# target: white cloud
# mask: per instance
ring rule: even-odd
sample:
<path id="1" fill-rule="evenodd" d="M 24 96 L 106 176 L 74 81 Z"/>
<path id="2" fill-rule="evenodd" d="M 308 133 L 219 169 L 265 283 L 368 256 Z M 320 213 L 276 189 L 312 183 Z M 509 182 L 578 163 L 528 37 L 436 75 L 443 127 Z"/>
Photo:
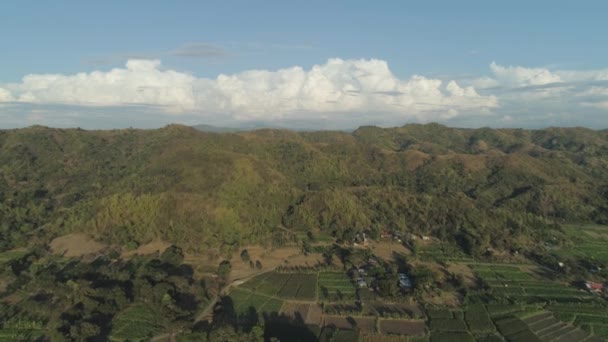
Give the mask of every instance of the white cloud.
<path id="1" fill-rule="evenodd" d="M 534 86 L 562 82 L 561 77 L 544 68 L 528 68 L 517 66 L 502 66 L 498 65 L 494 62 L 491 62 L 490 68 L 499 83 L 505 85 L 512 87 Z"/>
<path id="2" fill-rule="evenodd" d="M 9 102 L 14 100 L 14 99 L 9 91 L 5 89 L 1 88 L 0 89 L 0 102 Z"/>
<path id="3" fill-rule="evenodd" d="M 125 126 L 153 127 L 170 122 L 196 123 L 201 122 L 223 125 L 237 125 L 242 121 L 271 122 L 289 127 L 296 126 L 344 128 L 370 123 L 384 125 L 434 121 L 465 126 L 490 125 L 540 127 L 547 125 L 586 125 L 592 127 L 605 127 L 608 120 L 608 69 L 579 71 L 490 64 L 488 74 L 472 79 L 468 76 L 445 80 L 417 75 L 402 79 L 394 75 L 385 61 L 375 59 L 347 60 L 335 58 L 307 69 L 297 66 L 276 70 L 250 70 L 233 74 L 221 74 L 214 78 L 202 78 L 186 73 L 164 68 L 159 60 L 131 59 L 121 68 L 69 75 L 55 74 L 34 74 L 25 76 L 19 84 L 0 84 L 0 105 L 4 104 L 1 123 L 15 126 L 35 123 L 110 127 L 115 123 Z M 66 110 L 79 115 L 66 116 Z M 556 114 L 548 119 L 546 113 Z"/>
<path id="4" fill-rule="evenodd" d="M 230 75 L 221 74 L 215 79 L 199 78 L 185 73 L 163 69 L 159 60 L 129 60 L 124 68 L 71 75 L 47 74 L 26 75 L 22 82 L 11 86 L 12 95 L 0 93 L 0 100 L 7 101 L 13 98 L 26 103 L 95 106 L 113 106 L 142 104 L 162 106 L 167 113 L 223 113 L 242 120 L 262 120 L 304 117 L 309 118 L 315 113 L 352 112 L 372 111 L 400 114 L 405 118 L 412 117 L 433 119 L 437 109 L 450 110 L 451 115 L 458 115 L 459 111 L 498 107 L 497 99 L 493 96 L 483 96 L 478 94 L 473 87 L 461 87 L 453 80 L 444 87 L 442 81 L 417 75 L 403 81 L 393 74 L 385 61 L 373 59 L 369 60 L 354 60 L 330 59 L 324 64 L 313 66 L 309 71 L 297 66 L 274 71 L 262 70 L 252 70 Z"/>
<path id="5" fill-rule="evenodd" d="M 598 102 L 582 102 L 580 105 L 583 107 L 590 107 L 604 110 L 608 110 L 608 101 L 602 101 Z"/>

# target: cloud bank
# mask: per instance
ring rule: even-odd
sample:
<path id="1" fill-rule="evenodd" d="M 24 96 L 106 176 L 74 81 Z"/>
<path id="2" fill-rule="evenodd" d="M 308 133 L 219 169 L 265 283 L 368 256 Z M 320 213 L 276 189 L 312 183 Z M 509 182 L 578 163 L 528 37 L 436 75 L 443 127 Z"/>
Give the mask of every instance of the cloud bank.
<path id="1" fill-rule="evenodd" d="M 505 66 L 491 62 L 488 75 L 472 79 L 439 79 L 416 75 L 403 79 L 395 76 L 385 61 L 375 59 L 347 60 L 335 58 L 306 70 L 298 66 L 276 70 L 252 70 L 229 75 L 221 74 L 215 78 L 202 78 L 186 73 L 164 68 L 159 60 L 130 59 L 123 68 L 70 75 L 54 74 L 29 74 L 18 84 L 0 84 L 0 104 L 21 105 L 27 113 L 23 114 L 23 121 L 31 125 L 32 118 L 45 119 L 60 112 L 57 106 L 69 106 L 71 110 L 99 115 L 99 108 L 107 108 L 108 113 L 123 113 L 133 106 L 146 107 L 137 111 L 138 115 L 149 113 L 165 123 L 182 120 L 215 123 L 314 121 L 321 122 L 340 122 L 349 126 L 372 123 L 389 124 L 437 121 L 471 126 L 492 125 L 531 125 L 550 122 L 546 118 L 558 118 L 565 124 L 585 113 L 587 118 L 580 125 L 594 126 L 608 117 L 608 70 L 581 71 Z M 207 47 L 194 46 L 179 53 L 195 54 L 209 53 Z M 112 115 L 108 114 L 102 120 L 112 120 Z"/>

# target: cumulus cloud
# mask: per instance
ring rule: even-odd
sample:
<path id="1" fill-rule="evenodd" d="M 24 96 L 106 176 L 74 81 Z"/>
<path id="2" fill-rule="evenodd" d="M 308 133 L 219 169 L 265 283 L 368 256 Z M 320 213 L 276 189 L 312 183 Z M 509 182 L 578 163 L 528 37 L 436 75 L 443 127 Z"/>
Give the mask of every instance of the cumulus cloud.
<path id="1" fill-rule="evenodd" d="M 490 69 L 495 76 L 498 83 L 513 87 L 535 86 L 561 82 L 561 77 L 544 68 L 528 68 L 517 66 L 502 66 L 492 62 L 490 65 Z"/>
<path id="2" fill-rule="evenodd" d="M 84 123 L 92 127 L 112 127 L 113 122 L 122 126 L 153 127 L 171 122 L 237 125 L 244 123 L 271 123 L 291 127 L 351 128 L 364 124 L 394 125 L 409 122 L 426 122 L 435 121 L 462 126 L 501 126 L 542 127 L 548 125 L 584 125 L 592 127 L 605 127 L 608 122 L 608 70 L 559 70 L 490 64 L 487 75 L 474 78 L 464 76 L 439 78 L 417 75 L 405 78 L 396 76 L 385 61 L 376 59 L 347 60 L 336 58 L 307 69 L 297 66 L 276 70 L 252 70 L 231 74 L 221 74 L 214 78 L 204 78 L 166 68 L 157 59 L 129 59 L 124 67 L 69 75 L 57 74 L 31 74 L 14 84 L 0 84 L 0 105 L 4 104 L 3 123 L 62 122 L 66 125 Z M 204 54 L 206 47 L 197 46 L 184 49 L 184 54 Z M 66 110 L 79 115 L 67 116 Z"/>
<path id="3" fill-rule="evenodd" d="M 90 106 L 114 106 L 140 104 L 160 106 L 169 113 L 223 113 L 239 120 L 263 120 L 300 117 L 305 113 L 358 112 L 368 111 L 401 114 L 405 118 L 431 116 L 438 110 L 443 109 L 452 116 L 464 111 L 498 107 L 497 99 L 493 96 L 481 96 L 472 86 L 462 87 L 452 80 L 445 87 L 441 80 L 416 75 L 404 80 L 397 78 L 391 71 L 384 60 L 354 60 L 330 59 L 324 64 L 313 66 L 309 71 L 298 66 L 274 71 L 264 70 L 252 70 L 230 75 L 221 74 L 216 79 L 200 78 L 177 71 L 163 69 L 159 60 L 129 60 L 124 68 L 71 75 L 46 74 L 25 76 L 22 82 L 11 87 L 12 93 L 0 98 L 14 98 L 21 102 L 41 104 L 45 103 Z"/>

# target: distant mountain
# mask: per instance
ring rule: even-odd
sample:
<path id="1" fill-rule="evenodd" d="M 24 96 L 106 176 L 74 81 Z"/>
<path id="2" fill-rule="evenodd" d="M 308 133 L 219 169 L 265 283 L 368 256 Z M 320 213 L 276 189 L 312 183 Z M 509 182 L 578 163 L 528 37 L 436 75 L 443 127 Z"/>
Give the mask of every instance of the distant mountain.
<path id="1" fill-rule="evenodd" d="M 227 133 L 210 132 L 222 128 L 207 126 L 193 128 L 174 124 L 157 130 L 134 130 L 89 131 L 40 127 L 0 131 L 0 251 L 67 232 L 86 231 L 105 241 L 122 244 L 139 244 L 159 238 L 193 250 L 217 245 L 229 249 L 245 243 L 280 243 L 291 238 L 286 232 L 327 232 L 342 240 L 351 239 L 357 232 L 366 231 L 373 235 L 387 229 L 428 234 L 465 246 L 470 254 L 486 248 L 533 248 L 539 237 L 554 234 L 559 239 L 559 224 L 565 222 L 587 222 L 608 223 L 608 132 L 577 128 L 552 128 L 541 130 L 505 129 L 455 129 L 436 124 L 386 128 L 366 126 L 350 132 L 325 131 L 311 132 L 271 129 L 248 131 L 226 128 Z"/>

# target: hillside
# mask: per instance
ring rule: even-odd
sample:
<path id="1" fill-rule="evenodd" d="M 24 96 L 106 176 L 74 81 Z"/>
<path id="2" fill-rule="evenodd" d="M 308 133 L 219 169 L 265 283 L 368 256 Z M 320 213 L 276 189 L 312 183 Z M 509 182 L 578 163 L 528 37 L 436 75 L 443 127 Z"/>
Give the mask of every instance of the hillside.
<path id="1" fill-rule="evenodd" d="M 189 127 L 172 125 L 156 130 L 133 130 L 87 131 L 76 129 L 54 129 L 37 126 L 21 129 L 0 131 L 0 250 L 6 250 L 36 242 L 44 242 L 69 232 L 87 232 L 101 241 L 133 247 L 159 238 L 195 252 L 211 246 L 231 250 L 243 244 L 283 244 L 291 231 L 317 233 L 322 230 L 346 241 L 362 230 L 374 236 L 387 229 L 433 235 L 458 244 L 469 254 L 477 254 L 489 247 L 501 249 L 532 247 L 536 235 L 564 237 L 559 224 L 571 222 L 608 223 L 608 132 L 577 128 L 551 128 L 543 130 L 502 129 L 458 129 L 430 123 L 392 128 L 362 127 L 352 132 L 299 132 L 265 129 L 256 131 L 224 133 L 203 132 Z"/>

